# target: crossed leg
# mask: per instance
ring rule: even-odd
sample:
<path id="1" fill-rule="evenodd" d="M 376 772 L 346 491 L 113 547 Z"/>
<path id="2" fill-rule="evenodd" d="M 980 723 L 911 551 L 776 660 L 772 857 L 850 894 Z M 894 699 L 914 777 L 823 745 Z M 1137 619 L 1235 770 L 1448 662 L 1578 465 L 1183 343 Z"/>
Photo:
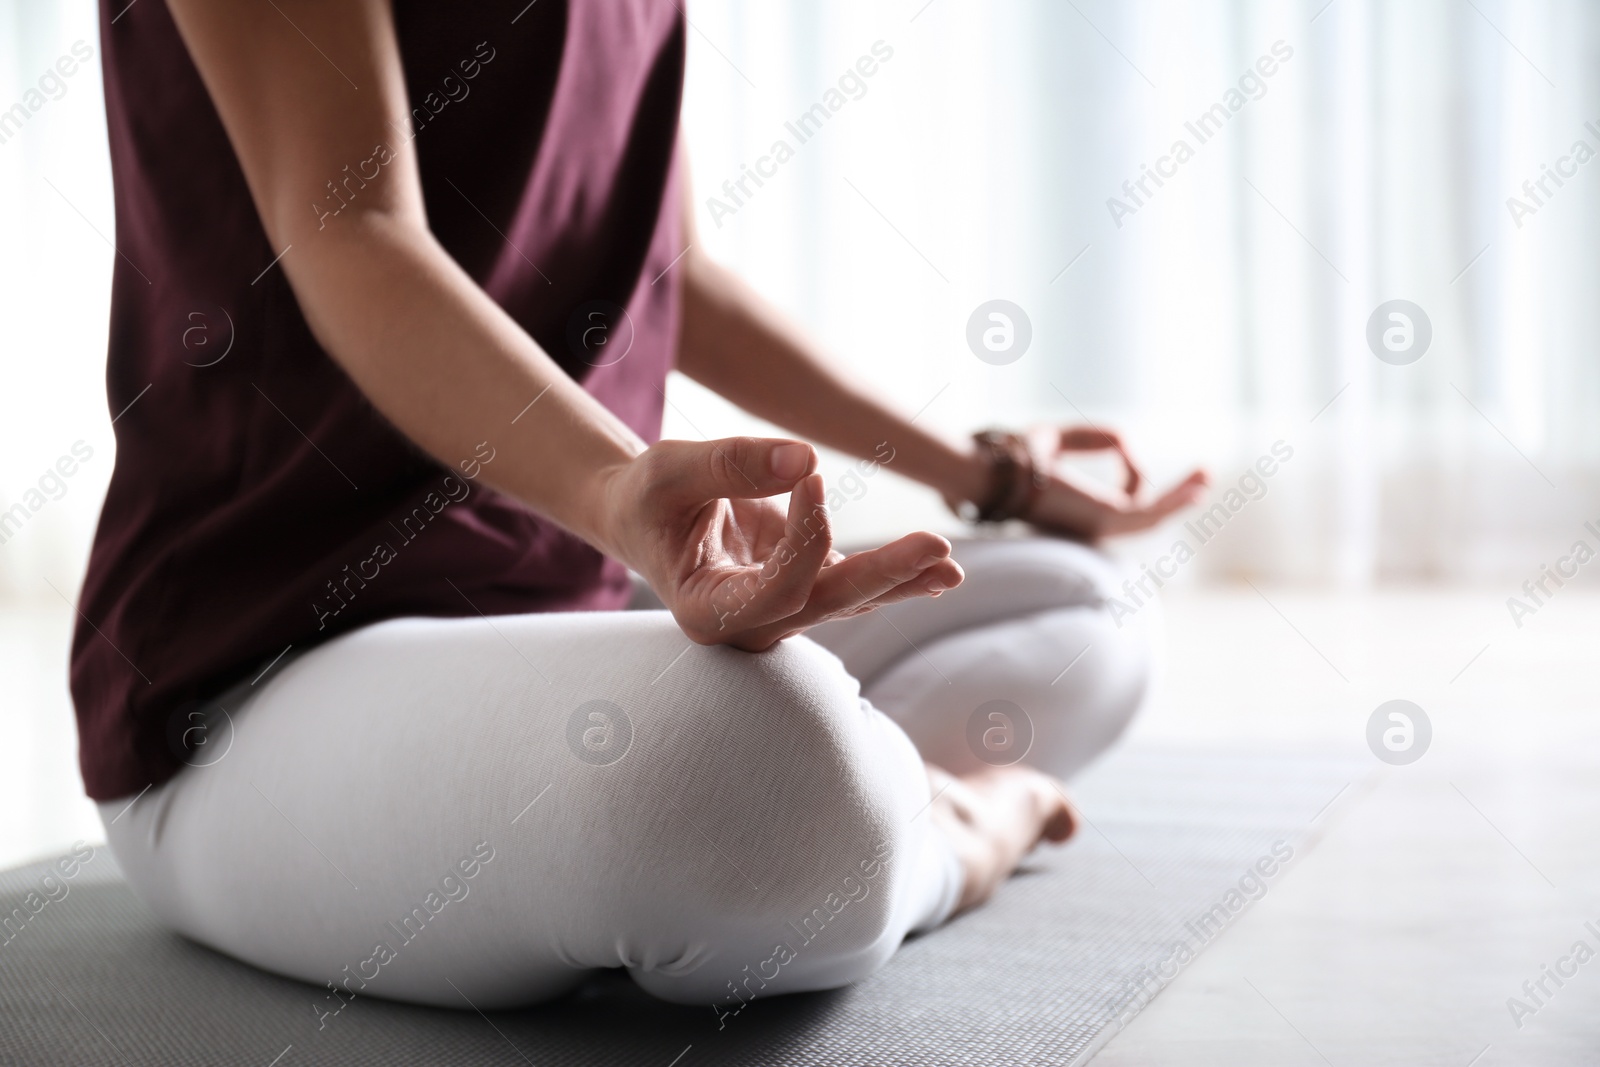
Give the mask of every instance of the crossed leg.
<path id="1" fill-rule="evenodd" d="M 966 742 L 975 709 L 998 700 L 1016 706 L 1012 738 L 1028 733 L 1027 761 L 1064 777 L 1110 743 L 1139 704 L 1150 664 L 1142 628 L 1116 628 L 1104 611 L 1112 567 L 1089 550 L 1059 542 L 995 541 L 957 546 L 969 583 L 943 597 L 829 625 L 758 655 L 690 644 L 663 611 L 387 621 L 309 650 L 228 709 L 229 748 L 137 799 L 101 805 L 109 840 L 133 887 L 169 926 L 251 964 L 317 984 L 313 1007 L 324 1025 L 358 994 L 458 1007 L 464 995 L 482 1008 L 521 1005 L 561 995 L 597 968 L 625 967 L 642 987 L 663 998 L 731 1010 L 753 996 L 844 985 L 881 967 L 908 933 L 937 925 L 957 908 L 967 887 L 960 842 L 943 831 L 923 759 L 959 774 L 987 770 L 1017 750 Z"/>

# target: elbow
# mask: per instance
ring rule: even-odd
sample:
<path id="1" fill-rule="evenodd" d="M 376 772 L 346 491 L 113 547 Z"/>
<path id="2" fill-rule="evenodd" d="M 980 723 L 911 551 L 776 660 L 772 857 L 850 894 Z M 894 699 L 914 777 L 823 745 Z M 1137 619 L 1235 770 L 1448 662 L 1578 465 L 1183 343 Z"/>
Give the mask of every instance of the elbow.
<path id="1" fill-rule="evenodd" d="M 398 175 L 392 174 L 390 165 L 398 160 L 397 154 L 381 142 L 367 158 L 343 166 L 338 172 L 329 174 L 319 187 L 311 188 L 310 183 L 294 182 L 294 194 L 272 197 L 272 220 L 290 236 L 325 231 L 342 220 L 354 217 L 405 218 L 421 222 L 420 197 L 406 197 L 397 190 Z"/>
<path id="2" fill-rule="evenodd" d="M 325 174 L 319 186 L 309 167 L 300 166 L 267 183 L 268 189 L 256 198 L 264 227 L 276 248 L 323 239 L 330 234 L 358 237 L 379 228 L 411 227 L 424 232 L 428 229 L 420 195 L 407 191 L 407 175 L 388 165 L 398 158 L 381 143 L 370 157 Z"/>
<path id="3" fill-rule="evenodd" d="M 262 221 L 274 245 L 280 248 L 289 244 L 313 244 L 368 240 L 381 234 L 412 233 L 420 236 L 429 232 L 423 212 L 373 198 L 364 203 L 357 200 L 337 200 L 330 194 L 318 199 L 276 203 Z"/>
<path id="4" fill-rule="evenodd" d="M 282 269 L 320 343 L 328 343 L 319 326 L 328 312 L 321 297 L 329 292 L 349 292 L 347 283 L 329 285 L 338 279 L 350 280 L 371 276 L 402 261 L 426 260 L 438 247 L 421 211 L 411 212 L 374 201 L 367 204 L 348 204 L 341 210 L 315 212 L 298 200 L 261 217 L 273 254 L 282 260 Z"/>
<path id="5" fill-rule="evenodd" d="M 370 205 L 352 205 L 321 221 L 300 203 L 299 211 L 275 212 L 262 220 L 282 273 L 315 340 L 342 365 L 341 353 L 351 351 L 362 329 L 358 324 L 384 307 L 390 307 L 398 286 L 414 283 L 419 277 L 437 277 L 440 260 L 448 258 L 431 233 L 420 211 L 413 213 L 374 203 Z"/>

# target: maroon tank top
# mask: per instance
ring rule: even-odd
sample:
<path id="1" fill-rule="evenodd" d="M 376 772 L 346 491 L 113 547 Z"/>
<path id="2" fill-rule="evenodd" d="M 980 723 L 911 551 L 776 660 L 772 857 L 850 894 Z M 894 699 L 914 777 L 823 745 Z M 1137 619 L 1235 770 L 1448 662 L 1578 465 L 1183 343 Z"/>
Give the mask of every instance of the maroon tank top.
<path id="1" fill-rule="evenodd" d="M 625 568 L 483 483 L 516 419 L 541 417 L 533 397 L 505 397 L 504 411 L 486 413 L 481 445 L 449 466 L 433 461 L 386 422 L 313 338 L 262 226 L 220 120 L 164 4 L 101 0 L 101 36 L 117 236 L 106 381 L 118 452 L 82 591 L 71 665 L 83 775 L 91 798 L 113 800 L 169 778 L 188 761 L 188 709 L 268 666 L 276 657 L 384 618 L 620 608 L 629 596 Z M 656 439 L 677 330 L 678 189 L 674 164 L 684 56 L 684 18 L 671 0 L 522 0 L 464 5 L 394 0 L 414 128 L 351 160 L 306 207 L 320 219 L 353 204 L 395 153 L 416 150 L 431 229 L 450 254 L 565 370 L 648 441 Z"/>

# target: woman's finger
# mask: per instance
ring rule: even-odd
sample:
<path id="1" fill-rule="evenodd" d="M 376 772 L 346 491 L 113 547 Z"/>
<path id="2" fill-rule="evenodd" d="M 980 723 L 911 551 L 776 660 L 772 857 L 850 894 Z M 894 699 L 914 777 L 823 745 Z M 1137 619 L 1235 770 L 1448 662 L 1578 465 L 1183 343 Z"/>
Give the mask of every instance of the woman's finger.
<path id="1" fill-rule="evenodd" d="M 1071 426 L 1059 428 L 1055 441 L 1056 452 L 1109 450 L 1115 452 L 1125 467 L 1122 489 L 1127 495 L 1132 496 L 1137 493 L 1144 481 L 1144 474 L 1117 432 L 1092 426 Z"/>
<path id="2" fill-rule="evenodd" d="M 1145 529 L 1157 524 L 1170 515 L 1197 502 L 1202 498 L 1209 479 L 1205 472 L 1198 470 L 1192 472 L 1183 480 L 1146 505 L 1121 509 L 1106 518 L 1105 533 L 1127 533 Z"/>
<path id="3" fill-rule="evenodd" d="M 915 595 L 932 595 L 935 591 L 929 583 L 936 583 L 939 591 L 957 586 L 965 578 L 961 568 L 949 557 L 950 543 L 936 534 L 919 531 L 879 548 L 853 554 L 839 563 L 825 569 L 818 577 L 806 606 L 795 618 L 811 625 L 865 605 L 903 586 L 915 587 Z"/>
<path id="4" fill-rule="evenodd" d="M 1119 443 L 1115 449 L 1125 466 L 1125 479 L 1124 490 L 1129 497 L 1135 496 L 1144 482 L 1144 474 L 1124 445 Z"/>
<path id="5" fill-rule="evenodd" d="M 960 567 L 949 557 L 950 545 L 944 538 L 926 531 L 905 536 L 886 546 L 853 554 L 839 563 L 824 569 L 813 585 L 808 603 L 798 612 L 740 638 L 739 647 L 760 649 L 829 619 L 856 614 L 873 601 L 903 588 L 904 594 L 896 599 L 933 595 L 935 582 L 940 590 L 957 587 L 965 577 Z"/>
<path id="6" fill-rule="evenodd" d="M 1092 426 L 1070 426 L 1061 428 L 1057 436 L 1057 447 L 1064 451 L 1088 451 L 1115 448 L 1120 449 L 1122 445 L 1120 437 L 1116 432 Z"/>
<path id="7" fill-rule="evenodd" d="M 904 600 L 914 600 L 918 597 L 936 597 L 947 589 L 955 589 L 966 577 L 957 561 L 944 557 L 899 583 L 881 574 L 873 578 L 874 569 L 857 558 L 870 553 L 859 552 L 847 559 L 855 561 L 847 570 L 855 573 L 830 574 L 833 568 L 826 568 L 813 590 L 813 597 L 801 611 L 764 627 L 739 633 L 725 643 L 756 653 L 831 619 L 846 619 Z M 875 598 L 868 589 L 884 589 Z"/>
<path id="8" fill-rule="evenodd" d="M 814 583 L 832 551 L 832 527 L 824 499 L 823 477 L 814 473 L 802 479 L 792 490 L 783 535 L 776 543 L 770 556 L 759 566 L 723 578 L 710 598 L 717 616 L 717 627 L 720 632 L 757 630 L 795 615 L 807 606 Z"/>
<path id="9" fill-rule="evenodd" d="M 950 575 L 936 567 L 898 585 L 881 595 L 860 605 L 833 616 L 839 618 L 852 617 L 905 601 L 927 597 L 936 597 L 952 587 Z M 954 561 L 948 561 L 952 566 Z"/>

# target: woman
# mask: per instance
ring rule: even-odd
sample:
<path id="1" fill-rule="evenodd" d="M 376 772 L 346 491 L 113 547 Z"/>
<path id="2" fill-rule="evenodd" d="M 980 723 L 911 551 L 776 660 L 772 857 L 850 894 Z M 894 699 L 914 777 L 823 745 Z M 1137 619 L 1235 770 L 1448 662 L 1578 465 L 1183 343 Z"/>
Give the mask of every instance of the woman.
<path id="1" fill-rule="evenodd" d="M 523 0 L 457 14 L 409 0 L 291 0 L 102 4 L 103 50 L 119 232 L 108 375 L 119 453 L 85 585 L 72 669 L 85 779 L 128 880 L 163 920 L 186 935 L 259 966 L 325 986 L 323 1025 L 355 994 L 478 1008 L 529 1003 L 570 990 L 593 968 L 624 967 L 652 994 L 731 1010 L 751 996 L 842 985 L 880 966 L 904 937 L 981 902 L 1039 840 L 1064 840 L 1074 817 L 1056 782 L 1108 745 L 1138 706 L 1149 667 L 1140 627 L 1112 625 L 1102 608 L 1111 568 L 1083 545 L 1047 539 L 950 543 L 925 531 L 847 557 L 834 550 L 813 448 L 793 440 L 657 441 L 669 366 L 798 434 L 928 484 L 953 503 L 1085 538 L 1149 526 L 1197 496 L 1201 474 L 1147 503 L 1130 462 L 1125 494 L 1096 494 L 1048 471 L 1063 448 L 1122 448 L 1096 429 L 1050 433 L 1038 457 L 1014 434 L 957 446 L 897 414 L 833 370 L 750 291 L 696 250 L 676 140 L 686 23 L 672 0 Z M 661 610 L 629 611 L 631 567 Z"/>

